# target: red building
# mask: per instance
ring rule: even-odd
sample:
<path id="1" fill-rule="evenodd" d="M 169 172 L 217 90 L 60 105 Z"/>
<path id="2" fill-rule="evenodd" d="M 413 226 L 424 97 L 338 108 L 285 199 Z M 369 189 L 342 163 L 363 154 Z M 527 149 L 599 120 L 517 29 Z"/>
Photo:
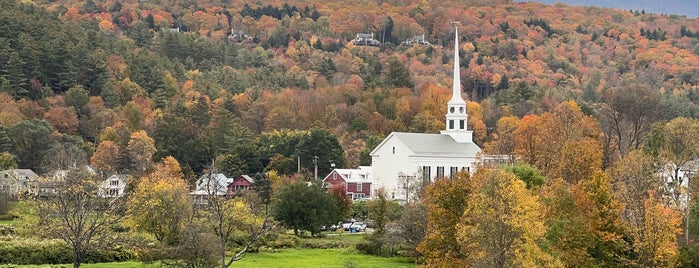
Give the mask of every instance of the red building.
<path id="1" fill-rule="evenodd" d="M 228 184 L 227 188 L 228 196 L 235 196 L 239 194 L 244 190 L 253 187 L 254 180 L 250 177 L 247 175 L 242 175 L 235 179 L 234 179 L 232 183 Z"/>
<path id="2" fill-rule="evenodd" d="M 371 198 L 372 188 L 371 167 L 365 166 L 361 166 L 357 169 L 333 169 L 323 180 L 328 186 L 341 185 L 345 185 L 346 193 L 352 200 L 359 200 L 369 198 Z"/>

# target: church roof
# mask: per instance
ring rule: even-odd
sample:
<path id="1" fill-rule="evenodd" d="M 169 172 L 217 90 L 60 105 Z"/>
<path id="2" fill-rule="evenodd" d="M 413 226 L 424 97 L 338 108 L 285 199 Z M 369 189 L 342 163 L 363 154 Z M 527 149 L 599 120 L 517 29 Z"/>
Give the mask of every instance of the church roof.
<path id="1" fill-rule="evenodd" d="M 418 156 L 425 156 L 429 155 L 442 156 L 458 156 L 462 157 L 467 156 L 476 156 L 481 150 L 479 146 L 472 142 L 459 143 L 454 140 L 451 136 L 444 134 L 407 133 L 405 132 L 394 132 L 388 137 L 393 136 L 398 139 L 404 144 L 413 152 Z"/>

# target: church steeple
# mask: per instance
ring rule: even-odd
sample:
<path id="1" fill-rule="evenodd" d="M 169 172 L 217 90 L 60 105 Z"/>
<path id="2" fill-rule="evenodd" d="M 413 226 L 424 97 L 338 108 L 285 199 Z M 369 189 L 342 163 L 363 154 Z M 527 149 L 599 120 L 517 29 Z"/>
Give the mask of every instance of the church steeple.
<path id="1" fill-rule="evenodd" d="M 460 73 L 458 35 L 458 22 L 452 22 L 455 28 L 454 62 L 453 73 L 452 97 L 447 104 L 447 108 L 445 130 L 441 131 L 442 134 L 449 134 L 456 142 L 472 142 L 472 131 L 467 131 L 467 124 L 468 116 L 466 112 L 466 104 L 461 95 Z"/>

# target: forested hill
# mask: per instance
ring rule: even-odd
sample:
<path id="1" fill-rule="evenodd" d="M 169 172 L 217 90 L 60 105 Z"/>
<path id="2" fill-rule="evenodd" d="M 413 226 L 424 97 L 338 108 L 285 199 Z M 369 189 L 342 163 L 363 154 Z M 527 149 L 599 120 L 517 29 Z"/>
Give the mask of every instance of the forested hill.
<path id="1" fill-rule="evenodd" d="M 699 19 L 598 8 L 497 1 L 382 1 L 316 1 L 192 1 L 28 1 L 0 0 L 0 151 L 9 164 L 14 156 L 18 166 L 44 171 L 89 161 L 103 170 L 127 172 L 172 154 L 192 175 L 217 158 L 229 175 L 274 169 L 285 175 L 296 171 L 295 159 L 300 159 L 304 168 L 311 168 L 314 154 L 324 163 L 334 161 L 340 168 L 369 163 L 367 154 L 380 139 L 392 131 L 437 132 L 444 127 L 444 105 L 450 96 L 453 32 L 452 21 L 460 21 L 461 80 L 469 102 L 469 127 L 474 130 L 476 142 L 484 146 L 493 139 L 500 117 L 540 114 L 567 100 L 574 100 L 586 115 L 594 115 L 605 132 L 605 163 L 632 147 L 638 147 L 653 123 L 681 116 L 699 117 Z M 630 107 L 635 107 L 645 121 L 635 127 L 635 141 L 628 143 L 601 119 L 602 110 L 633 118 Z M 382 46 L 358 46 L 349 42 L 359 33 L 372 33 Z M 400 45 L 404 40 L 423 33 L 432 46 Z M 65 152 L 76 159 L 53 159 Z M 314 133 L 287 131 L 315 129 Z M 229 39 L 231 30 L 241 34 Z M 310 142 L 326 138 L 328 143 Z"/>

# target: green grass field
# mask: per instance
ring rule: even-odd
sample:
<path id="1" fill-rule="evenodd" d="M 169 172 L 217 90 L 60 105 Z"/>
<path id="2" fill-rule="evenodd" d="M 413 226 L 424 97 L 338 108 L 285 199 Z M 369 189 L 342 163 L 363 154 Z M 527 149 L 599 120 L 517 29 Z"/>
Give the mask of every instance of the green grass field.
<path id="1" fill-rule="evenodd" d="M 379 268 L 388 267 L 416 267 L 406 258 L 387 258 L 365 255 L 358 253 L 355 249 L 351 248 L 339 249 L 334 248 L 332 249 L 292 249 L 275 252 L 265 252 L 245 255 L 247 256 L 233 266 L 238 267 L 324 267 L 328 268 L 333 267 L 364 267 L 368 268 L 373 267 Z"/>
<path id="2" fill-rule="evenodd" d="M 417 267 L 407 258 L 385 258 L 360 254 L 354 247 L 357 243 L 364 241 L 364 233 L 357 234 L 328 232 L 324 237 L 304 238 L 300 240 L 299 248 L 263 251 L 259 253 L 249 253 L 241 261 L 234 263 L 232 267 L 317 267 L 389 267 Z M 159 263 L 153 264 L 145 264 L 135 261 L 130 262 L 82 264 L 84 268 L 150 268 L 161 267 Z M 61 267 L 70 268 L 73 264 L 53 265 L 4 265 L 0 264 L 0 268 L 20 267 L 25 268 L 57 268 Z M 13 203 L 13 213 L 28 215 L 28 208 L 18 203 Z M 12 225 L 18 222 L 10 221 L 0 221 L 0 225 Z"/>
<path id="3" fill-rule="evenodd" d="M 406 258 L 386 258 L 364 255 L 351 248 L 344 249 L 287 249 L 274 252 L 251 253 L 246 255 L 242 260 L 233 264 L 232 267 L 241 267 L 248 268 L 267 267 L 272 268 L 276 267 L 283 268 L 290 267 L 327 268 L 331 268 L 335 267 L 340 268 L 350 267 L 363 268 L 372 268 L 417 267 Z M 150 268 L 161 267 L 157 264 L 145 264 L 138 262 L 120 262 L 114 263 L 84 264 L 80 267 L 91 268 Z M 57 268 L 61 267 L 70 268 L 72 264 L 65 264 L 63 265 L 0 265 L 0 268 L 10 267 L 25 268 Z"/>

